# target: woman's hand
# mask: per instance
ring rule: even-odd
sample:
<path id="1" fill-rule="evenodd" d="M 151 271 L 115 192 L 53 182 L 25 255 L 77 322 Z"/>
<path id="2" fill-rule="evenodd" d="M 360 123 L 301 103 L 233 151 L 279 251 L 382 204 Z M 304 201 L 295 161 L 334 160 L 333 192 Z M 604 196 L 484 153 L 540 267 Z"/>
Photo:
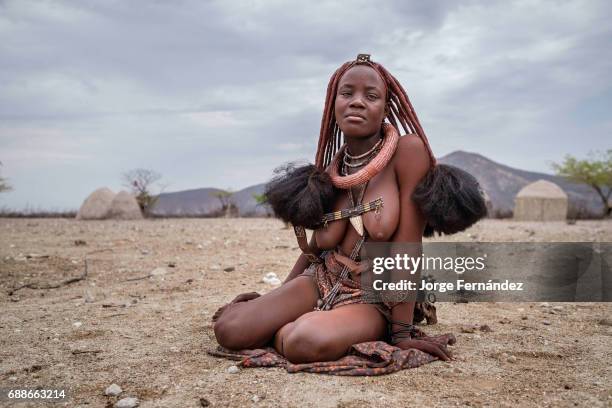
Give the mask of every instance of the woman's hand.
<path id="1" fill-rule="evenodd" d="M 413 348 L 427 353 L 437 357 L 441 360 L 446 361 L 450 361 L 452 358 L 452 356 L 446 345 L 444 345 L 434 342 L 425 340 L 411 339 L 405 339 L 394 345 L 404 350 Z"/>
<path id="2" fill-rule="evenodd" d="M 236 303 L 249 301 L 258 297 L 262 295 L 256 292 L 250 292 L 244 293 L 239 295 L 227 304 L 219 308 L 213 315 L 212 320 L 214 323 L 218 319 L 228 306 Z"/>

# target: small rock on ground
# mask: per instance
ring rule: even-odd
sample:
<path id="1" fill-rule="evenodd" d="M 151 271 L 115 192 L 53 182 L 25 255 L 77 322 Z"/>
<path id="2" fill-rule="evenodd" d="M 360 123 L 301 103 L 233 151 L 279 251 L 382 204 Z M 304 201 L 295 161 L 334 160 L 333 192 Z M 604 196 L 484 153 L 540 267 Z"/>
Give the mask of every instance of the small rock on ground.
<path id="1" fill-rule="evenodd" d="M 600 322 L 597 322 L 601 325 L 608 326 L 612 326 L 612 319 L 608 318 L 604 318 L 598 321 Z"/>
<path id="2" fill-rule="evenodd" d="M 274 272 L 269 272 L 263 277 L 262 281 L 265 283 L 272 285 L 278 285 L 282 283 L 278 277 Z"/>
<path id="3" fill-rule="evenodd" d="M 476 327 L 474 326 L 464 326 L 462 327 L 461 328 L 461 332 L 464 333 L 475 333 Z"/>
<path id="4" fill-rule="evenodd" d="M 490 332 L 494 331 L 489 327 L 491 326 L 489 326 L 485 324 L 486 325 L 481 325 L 479 328 L 480 331 L 483 332 Z"/>
<path id="5" fill-rule="evenodd" d="M 166 274 L 167 273 L 166 269 L 162 267 L 157 267 L 159 268 L 155 268 L 150 274 L 153 276 L 161 276 Z"/>
<path id="6" fill-rule="evenodd" d="M 134 408 L 138 406 L 140 401 L 136 398 L 132 397 L 128 397 L 122 399 L 115 403 L 114 407 L 117 408 Z"/>
<path id="7" fill-rule="evenodd" d="M 114 383 L 112 384 L 106 388 L 105 393 L 105 395 L 112 396 L 117 396 L 122 393 L 122 390 L 120 386 Z"/>

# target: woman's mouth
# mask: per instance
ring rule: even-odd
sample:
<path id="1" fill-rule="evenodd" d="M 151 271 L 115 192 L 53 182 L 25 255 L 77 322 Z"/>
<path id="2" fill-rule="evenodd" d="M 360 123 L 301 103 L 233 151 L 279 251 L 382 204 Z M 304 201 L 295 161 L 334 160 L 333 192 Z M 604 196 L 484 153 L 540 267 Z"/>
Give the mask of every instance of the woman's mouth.
<path id="1" fill-rule="evenodd" d="M 355 122 L 360 122 L 365 121 L 365 118 L 363 116 L 359 115 L 348 115 L 344 118 L 348 121 Z"/>

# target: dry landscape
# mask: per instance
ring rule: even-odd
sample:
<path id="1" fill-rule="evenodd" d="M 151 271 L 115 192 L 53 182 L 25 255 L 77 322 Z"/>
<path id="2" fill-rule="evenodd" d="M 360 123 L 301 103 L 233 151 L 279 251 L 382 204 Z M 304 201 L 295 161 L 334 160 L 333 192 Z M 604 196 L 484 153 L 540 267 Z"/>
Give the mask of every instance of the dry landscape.
<path id="1" fill-rule="evenodd" d="M 217 308 L 242 291 L 269 291 L 273 287 L 261 281 L 266 272 L 274 272 L 284 279 L 299 254 L 292 231 L 272 219 L 183 219 L 127 221 L 82 221 L 59 219 L 0 219 L 0 388 L 44 387 L 67 388 L 69 400 L 54 406 L 87 407 L 110 407 L 123 397 L 138 397 L 141 407 L 259 406 L 320 407 L 496 406 L 565 406 L 612 407 L 612 303 L 564 303 L 544 305 L 537 303 L 437 303 L 439 324 L 423 328 L 431 334 L 455 332 L 458 342 L 452 349 L 457 359 L 451 363 L 435 362 L 420 368 L 379 377 L 337 377 L 303 373 L 289 374 L 280 368 L 228 370 L 233 362 L 208 356 L 205 350 L 217 346 L 209 319 Z M 579 221 L 572 226 L 565 223 L 524 223 L 488 219 L 451 239 L 487 241 L 612 241 L 612 221 Z M 124 390 L 118 397 L 104 396 L 105 389 L 114 382 Z M 44 406 L 33 402 L 12 403 L 4 400 L 2 406 Z M 488 325 L 493 331 L 468 330 L 470 325 Z M 69 284 L 45 289 L 72 278 L 83 278 Z"/>

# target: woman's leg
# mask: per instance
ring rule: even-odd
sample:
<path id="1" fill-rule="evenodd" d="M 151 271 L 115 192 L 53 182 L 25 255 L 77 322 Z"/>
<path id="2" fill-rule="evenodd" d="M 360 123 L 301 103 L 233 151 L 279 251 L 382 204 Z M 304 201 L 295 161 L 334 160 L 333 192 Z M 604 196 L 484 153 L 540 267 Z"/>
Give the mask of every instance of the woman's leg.
<path id="1" fill-rule="evenodd" d="M 299 276 L 266 294 L 246 302 L 242 302 L 229 305 L 218 318 L 214 325 L 215 336 L 220 345 L 226 348 L 236 350 L 261 347 L 266 345 L 273 338 L 275 333 L 286 324 L 295 320 L 300 316 L 314 309 L 318 298 L 318 291 L 312 276 Z"/>
<path id="2" fill-rule="evenodd" d="M 292 363 L 305 363 L 319 361 L 330 361 L 335 360 L 345 355 L 353 344 L 382 339 L 385 334 L 387 326 L 386 320 L 373 304 L 351 304 L 327 311 L 315 311 L 304 314 L 295 321 L 287 324 L 280 329 L 276 335 L 274 341 L 274 347 Z"/>

